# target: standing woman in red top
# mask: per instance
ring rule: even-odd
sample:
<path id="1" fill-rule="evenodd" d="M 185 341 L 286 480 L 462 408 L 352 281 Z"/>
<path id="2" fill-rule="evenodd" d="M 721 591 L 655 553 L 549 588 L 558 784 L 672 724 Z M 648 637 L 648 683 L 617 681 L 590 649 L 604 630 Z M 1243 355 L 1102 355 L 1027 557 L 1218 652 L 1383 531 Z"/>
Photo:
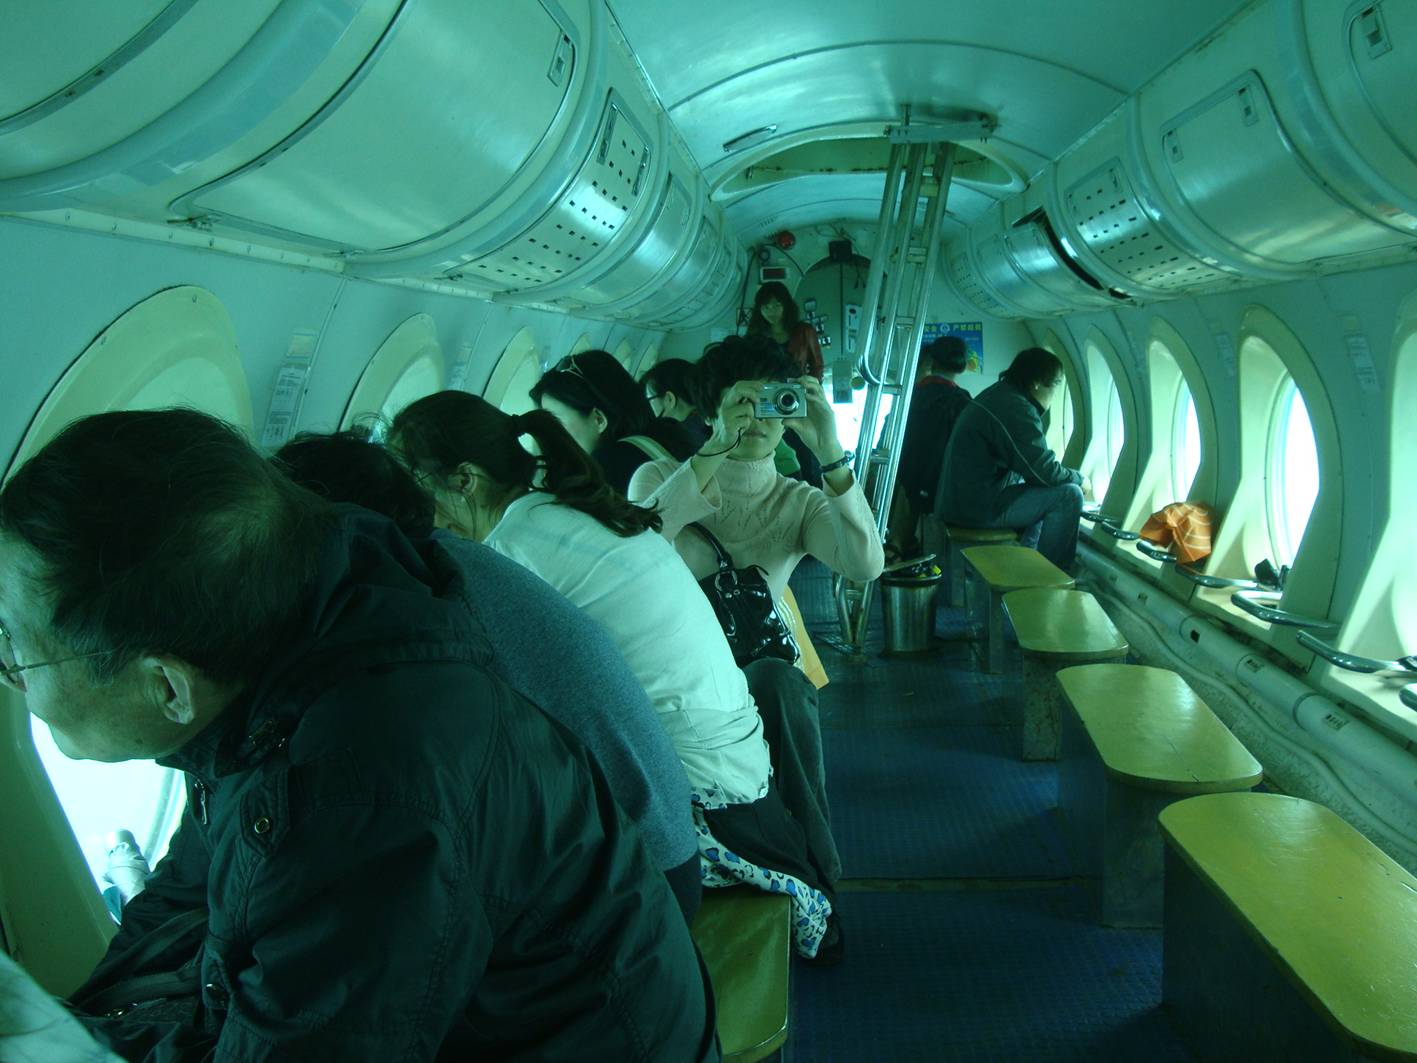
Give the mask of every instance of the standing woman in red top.
<path id="1" fill-rule="evenodd" d="M 803 371 L 822 381 L 824 373 L 824 363 L 815 328 L 810 324 L 802 321 L 798 307 L 785 285 L 779 282 L 772 281 L 763 284 L 757 291 L 747 329 L 749 335 L 763 335 L 775 340 Z"/>

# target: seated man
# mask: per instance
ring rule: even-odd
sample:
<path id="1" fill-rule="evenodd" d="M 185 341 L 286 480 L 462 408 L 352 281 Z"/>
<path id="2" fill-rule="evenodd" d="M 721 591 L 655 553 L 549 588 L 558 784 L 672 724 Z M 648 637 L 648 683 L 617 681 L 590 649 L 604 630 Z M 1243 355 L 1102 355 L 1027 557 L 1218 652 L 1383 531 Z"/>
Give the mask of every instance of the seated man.
<path id="1" fill-rule="evenodd" d="M 1078 471 L 1064 467 L 1047 444 L 1043 418 L 1064 377 L 1062 365 L 1054 355 L 1041 348 L 1030 348 L 1019 353 L 997 383 L 982 391 L 960 414 L 947 447 L 936 499 L 937 513 L 946 522 L 976 528 L 1018 529 L 1021 543 L 1035 548 L 1056 566 L 1070 572 L 1075 560 L 1080 516 L 1087 482 Z"/>
<path id="2" fill-rule="evenodd" d="M 959 336 L 947 335 L 936 339 L 921 350 L 915 388 L 912 396 L 903 439 L 889 527 L 888 550 L 898 557 L 912 557 L 920 552 L 918 526 L 921 518 L 933 510 L 935 493 L 950 435 L 961 412 L 971 401 L 970 394 L 957 384 L 956 379 L 969 363 L 966 343 Z"/>
<path id="3" fill-rule="evenodd" d="M 121 1013 L 86 1021 L 103 1042 L 128 1059 L 430 1060 L 435 1058 L 717 1060 L 711 991 L 672 895 L 584 749 L 480 666 L 490 654 L 462 605 L 439 600 L 427 543 L 411 545 L 386 518 L 330 503 L 288 481 L 227 425 L 192 410 L 107 413 L 70 424 L 0 490 L 0 671 L 69 757 L 116 761 L 152 757 L 189 775 L 189 809 L 169 852 L 137 899 L 80 1002 L 123 980 Z M 131 980 L 195 912 L 195 954 L 165 966 L 190 980 L 186 1013 L 173 1015 L 183 993 L 169 984 L 149 1008 Z"/>
<path id="4" fill-rule="evenodd" d="M 465 604 L 493 652 L 487 667 L 584 742 L 608 779 L 614 797 L 639 828 L 656 865 L 664 872 L 687 919 L 692 920 L 702 895 L 699 853 L 691 812 L 690 786 L 686 772 L 646 693 L 607 632 L 537 575 L 480 543 L 443 531 L 434 532 L 434 499 L 387 450 L 349 432 L 330 435 L 303 434 L 281 448 L 275 460 L 298 483 L 336 502 L 350 502 L 390 517 L 410 539 L 436 538 L 450 575 L 442 596 Z"/>

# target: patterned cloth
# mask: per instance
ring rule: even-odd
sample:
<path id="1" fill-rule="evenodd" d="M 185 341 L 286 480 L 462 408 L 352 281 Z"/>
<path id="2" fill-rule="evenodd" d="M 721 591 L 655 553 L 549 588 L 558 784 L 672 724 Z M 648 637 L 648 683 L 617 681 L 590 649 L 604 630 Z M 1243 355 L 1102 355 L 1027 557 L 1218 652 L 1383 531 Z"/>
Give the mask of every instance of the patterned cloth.
<path id="1" fill-rule="evenodd" d="M 703 809 L 696 799 L 692 811 L 699 847 L 703 886 L 707 889 L 747 885 L 769 893 L 783 893 L 790 897 L 792 905 L 792 939 L 795 950 L 804 957 L 815 958 L 833 908 L 826 895 L 792 875 L 754 864 L 739 856 L 714 838 L 704 818 Z"/>
<path id="2" fill-rule="evenodd" d="M 1207 557 L 1211 552 L 1215 517 L 1213 508 L 1203 503 L 1175 502 L 1152 514 L 1140 530 L 1140 537 L 1158 545 L 1169 546 L 1180 563 L 1192 564 Z"/>

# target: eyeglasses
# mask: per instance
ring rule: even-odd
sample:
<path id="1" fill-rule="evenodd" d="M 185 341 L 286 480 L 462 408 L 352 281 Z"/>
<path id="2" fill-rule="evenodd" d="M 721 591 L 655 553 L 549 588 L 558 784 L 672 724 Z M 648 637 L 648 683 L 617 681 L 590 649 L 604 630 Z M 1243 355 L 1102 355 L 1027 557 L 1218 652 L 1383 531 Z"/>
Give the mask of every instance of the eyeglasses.
<path id="1" fill-rule="evenodd" d="M 97 651 L 65 657 L 49 661 L 18 665 L 15 657 L 12 637 L 4 627 L 0 624 L 0 680 L 18 692 L 25 693 L 27 689 L 24 679 L 18 674 L 26 670 L 105 655 L 112 651 Z"/>

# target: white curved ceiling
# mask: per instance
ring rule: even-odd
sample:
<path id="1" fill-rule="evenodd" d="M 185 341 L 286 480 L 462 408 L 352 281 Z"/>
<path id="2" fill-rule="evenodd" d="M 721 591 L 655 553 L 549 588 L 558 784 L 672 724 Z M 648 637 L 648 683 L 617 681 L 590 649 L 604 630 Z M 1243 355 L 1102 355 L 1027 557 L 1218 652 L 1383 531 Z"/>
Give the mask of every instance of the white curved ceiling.
<path id="1" fill-rule="evenodd" d="M 983 3 L 974 0 L 783 0 L 767 7 L 745 0 L 608 0 L 617 20 L 675 125 L 712 185 L 722 182 L 749 158 L 743 150 L 727 155 L 721 145 L 759 127 L 777 125 L 774 139 L 751 147 L 752 157 L 805 130 L 856 123 L 898 121 L 906 104 L 917 114 L 936 109 L 978 110 L 998 117 L 998 130 L 988 143 L 990 152 L 1026 175 L 1035 175 L 1142 85 L 1248 5 L 1251 0 L 1189 0 L 1185 4 L 1146 0 L 1035 0 Z M 736 200 L 727 210 L 740 235 L 756 235 L 788 222 L 875 221 L 882 183 L 878 175 L 804 176 Z M 958 185 L 949 198 L 950 215 L 967 224 L 1001 193 Z"/>

